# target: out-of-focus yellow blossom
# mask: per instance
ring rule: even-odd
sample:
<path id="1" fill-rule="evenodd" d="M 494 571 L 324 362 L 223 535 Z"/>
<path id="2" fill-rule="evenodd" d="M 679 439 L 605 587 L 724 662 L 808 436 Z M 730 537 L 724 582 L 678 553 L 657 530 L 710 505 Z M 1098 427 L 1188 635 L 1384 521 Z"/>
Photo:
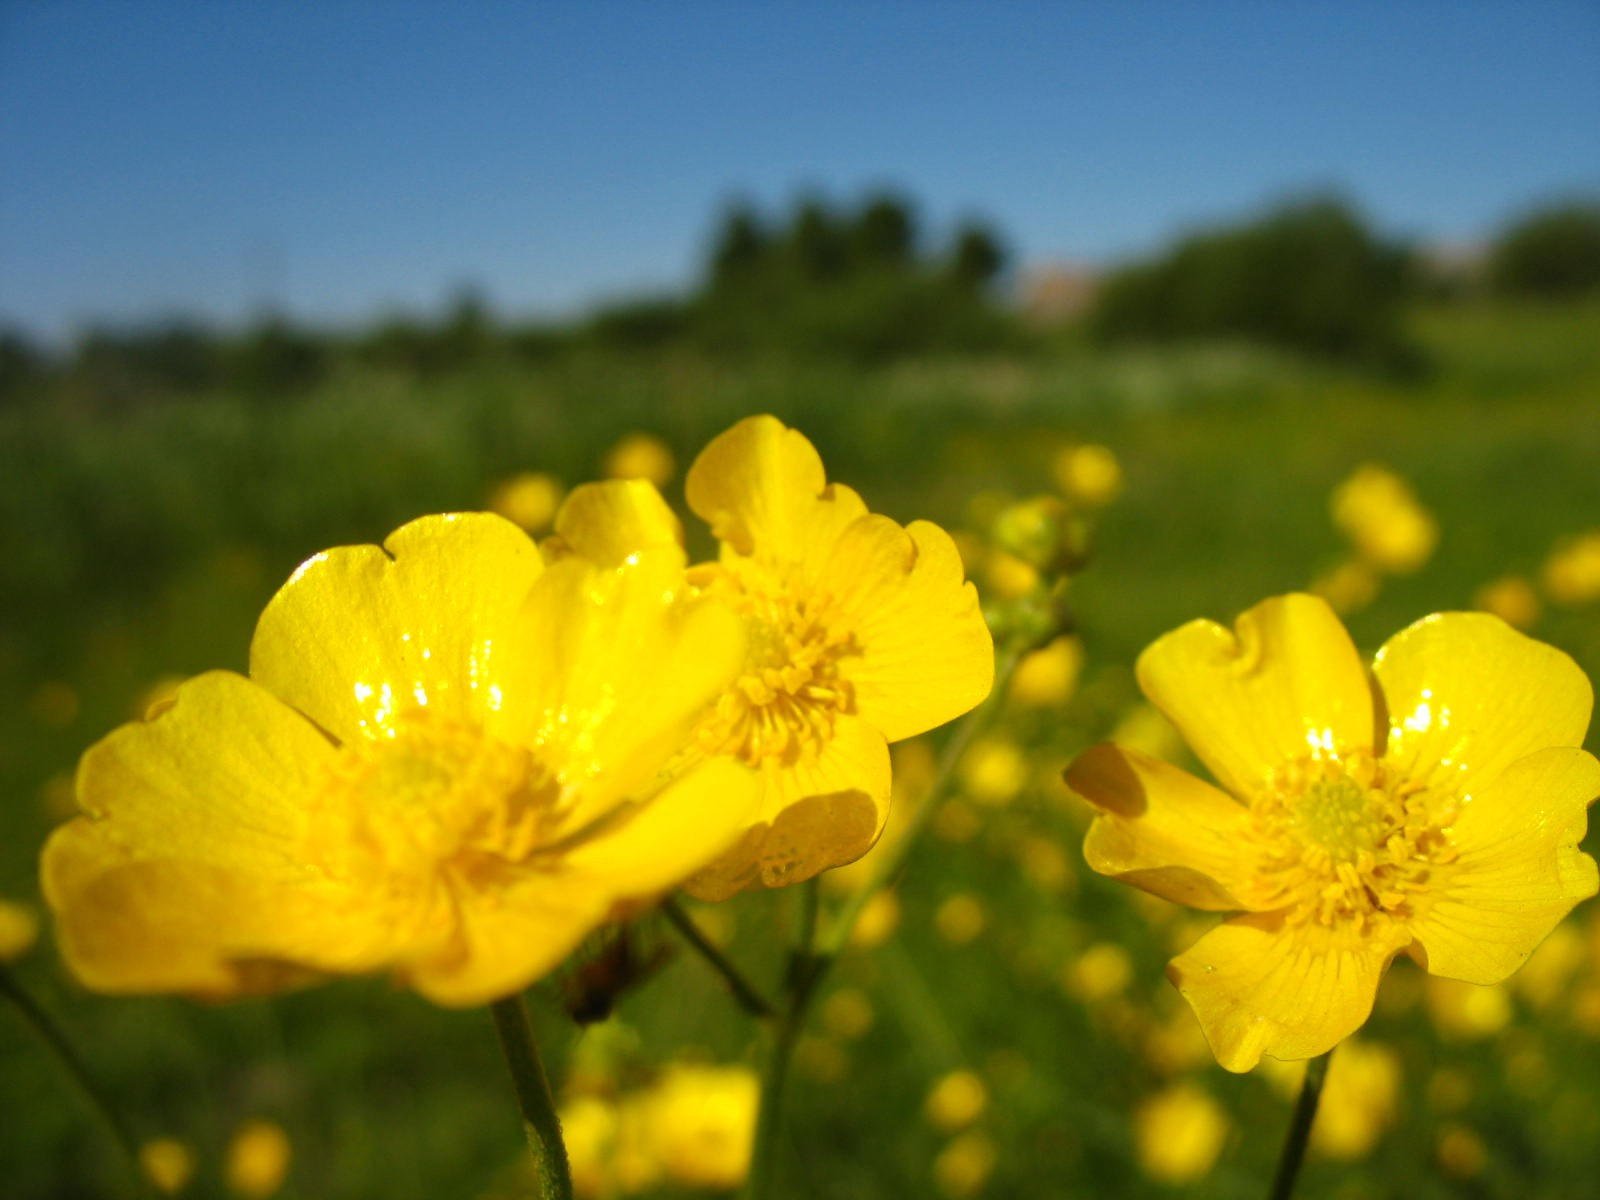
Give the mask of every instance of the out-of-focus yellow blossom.
<path id="1" fill-rule="evenodd" d="M 1452 1123 L 1441 1130 L 1436 1147 L 1436 1156 L 1440 1167 L 1447 1175 L 1460 1180 L 1470 1180 L 1480 1175 L 1488 1161 L 1487 1151 L 1480 1137 L 1467 1126 Z"/>
<path id="2" fill-rule="evenodd" d="M 1018 861 L 1028 879 L 1042 891 L 1053 892 L 1070 889 L 1075 881 L 1071 863 L 1060 842 L 1051 838 L 1031 834 L 1021 841 L 1017 850 Z"/>
<path id="3" fill-rule="evenodd" d="M 749 1169 L 761 1086 L 754 1072 L 742 1066 L 705 1066 L 677 1065 L 669 1068 L 654 1087 L 651 1111 L 651 1142 L 669 1180 L 691 1188 L 730 1190 L 741 1185 Z"/>
<path id="4" fill-rule="evenodd" d="M 953 1133 L 973 1124 L 984 1112 L 988 1105 L 988 1091 L 981 1078 L 971 1070 L 955 1070 L 940 1077 L 929 1091 L 924 1101 L 924 1114 L 929 1123 L 943 1133 Z"/>
<path id="5" fill-rule="evenodd" d="M 961 945 L 969 943 L 977 938 L 987 926 L 987 916 L 981 901 L 971 893 L 959 893 L 944 900 L 937 908 L 934 919 L 935 928 L 940 937 L 953 944 Z"/>
<path id="6" fill-rule="evenodd" d="M 306 562 L 265 608 L 250 649 L 251 678 L 215 671 L 185 682 L 165 713 L 119 729 L 85 753 L 76 782 L 82 815 L 56 831 L 43 853 L 42 878 L 65 958 L 82 982 L 100 991 L 228 996 L 279 989 L 318 975 L 390 970 L 436 1003 L 467 1006 L 511 994 L 549 970 L 621 903 L 653 897 L 722 852 L 748 823 L 759 794 L 754 774 L 723 758 L 677 769 L 668 762 L 740 668 L 744 650 L 740 621 L 714 602 L 689 595 L 681 550 L 653 549 L 606 568 L 572 558 L 547 567 L 527 535 L 497 515 L 426 516 L 397 530 L 384 545 L 333 549 Z"/>
<path id="7" fill-rule="evenodd" d="M 1085 1004 L 1095 1004 L 1120 994 L 1126 989 L 1132 978 L 1133 970 L 1131 959 L 1122 947 L 1113 943 L 1097 943 L 1088 947 L 1064 968 L 1062 981 L 1068 992 Z"/>
<path id="8" fill-rule="evenodd" d="M 1091 507 L 1099 507 L 1115 499 L 1122 491 L 1123 475 L 1119 460 L 1109 448 L 1096 444 L 1069 445 L 1057 453 L 1053 463 L 1053 472 L 1057 485 L 1067 497 L 1080 504 Z"/>
<path id="9" fill-rule="evenodd" d="M 971 805 L 957 798 L 952 798 L 941 804 L 932 821 L 933 834 L 944 841 L 957 844 L 970 842 L 983 828 L 983 820 Z"/>
<path id="10" fill-rule="evenodd" d="M 1149 757 L 1173 762 L 1183 754 L 1184 744 L 1183 737 L 1171 721 L 1157 708 L 1151 704 L 1141 703 L 1128 710 L 1113 729 L 1110 739 L 1114 744 Z"/>
<path id="11" fill-rule="evenodd" d="M 531 471 L 518 473 L 501 482 L 491 491 L 488 501 L 489 510 L 499 514 L 530 533 L 541 533 L 551 524 L 560 505 L 563 495 L 562 483 L 549 474 Z"/>
<path id="12" fill-rule="evenodd" d="M 1588 531 L 1560 541 L 1547 558 L 1542 569 L 1542 583 L 1547 596 L 1557 604 L 1574 607 L 1592 603 L 1600 599 L 1600 529 Z"/>
<path id="13" fill-rule="evenodd" d="M 1376 597 L 1381 585 L 1381 578 L 1367 563 L 1359 559 L 1347 559 L 1316 578 L 1309 587 L 1310 592 L 1325 599 L 1336 612 L 1346 615 L 1365 609 Z"/>
<path id="14" fill-rule="evenodd" d="M 165 1195 L 177 1195 L 183 1192 L 192 1180 L 196 1169 L 196 1157 L 191 1147 L 176 1138 L 160 1137 L 145 1141 L 138 1149 L 139 1164 L 145 1176 L 156 1190 Z"/>
<path id="15" fill-rule="evenodd" d="M 60 729 L 71 725 L 78 717 L 81 705 L 78 693 L 70 684 L 62 681 L 49 681 L 40 685 L 30 697 L 28 707 L 34 718 L 41 724 L 50 728 Z"/>
<path id="16" fill-rule="evenodd" d="M 1027 595 L 1036 590 L 1040 583 L 1040 574 L 1036 568 L 1021 558 L 1004 550 L 994 549 L 984 559 L 982 574 L 986 594 L 1002 599 L 1013 599 Z"/>
<path id="17" fill-rule="evenodd" d="M 661 438 L 649 433 L 637 432 L 623 436 L 608 451 L 603 462 L 602 473 L 609 480 L 643 480 L 658 488 L 663 487 L 672 479 L 676 469 L 676 460 L 670 448 Z"/>
<path id="18" fill-rule="evenodd" d="M 277 1194 L 286 1179 L 292 1156 L 290 1139 L 283 1129 L 275 1123 L 264 1119 L 252 1119 L 241 1124 L 230 1139 L 225 1155 L 224 1174 L 228 1187 L 235 1194 L 251 1200 L 264 1200 Z"/>
<path id="19" fill-rule="evenodd" d="M 1475 608 L 1495 615 L 1514 627 L 1524 630 L 1536 623 L 1541 615 L 1541 604 L 1537 593 L 1529 580 L 1517 575 L 1508 575 L 1497 578 L 1476 591 L 1473 602 Z"/>
<path id="20" fill-rule="evenodd" d="M 0 964 L 16 962 L 31 950 L 37 941 L 39 930 L 39 919 L 34 909 L 29 905 L 0 898 Z"/>
<path id="21" fill-rule="evenodd" d="M 1574 1025 L 1580 1030 L 1592 1037 L 1600 1037 L 1600 984 L 1591 983 L 1580 986 L 1571 999 L 1571 1014 Z"/>
<path id="22" fill-rule="evenodd" d="M 559 1114 L 562 1135 L 567 1153 L 574 1194 L 587 1200 L 599 1200 L 611 1190 L 612 1163 L 619 1125 L 615 1104 L 600 1097 L 584 1095 L 575 1097 L 562 1104 Z"/>
<path id="23" fill-rule="evenodd" d="M 130 708 L 134 719 L 152 719 L 175 703 L 178 689 L 184 681 L 184 677 L 177 675 L 163 675 L 154 680 L 137 694 Z"/>
<path id="24" fill-rule="evenodd" d="M 1146 755 L 1103 744 L 1082 754 L 1067 772 L 1069 786 L 1099 811 L 1084 844 L 1090 867 L 1170 900 L 1232 915 L 1171 963 L 1167 973 L 1197 1013 L 1221 1065 L 1244 1072 L 1266 1054 L 1285 1059 L 1309 1058 L 1329 1050 L 1366 1022 L 1383 971 L 1396 954 L 1409 950 L 1432 974 L 1483 985 L 1508 977 L 1578 901 L 1596 893 L 1596 864 L 1579 850 L 1589 804 L 1600 791 L 1600 763 L 1581 748 L 1593 703 L 1590 682 L 1570 658 L 1485 614 L 1455 613 L 1425 618 L 1389 640 L 1368 672 L 1336 616 L 1320 598 L 1296 595 L 1267 600 L 1241 616 L 1232 631 L 1210 621 L 1195 621 L 1153 643 L 1138 661 L 1139 684 L 1180 729 L 1221 789 Z"/>
<path id="25" fill-rule="evenodd" d="M 1431 514 L 1421 506 L 1407 483 L 1390 469 L 1371 463 L 1362 465 L 1334 489 L 1330 506 L 1334 523 L 1365 559 L 1381 570 L 1394 574 L 1409 574 L 1420 568 L 1430 557 L 1438 540 L 1438 526 Z"/>
<path id="26" fill-rule="evenodd" d="M 1029 774 L 1027 759 L 1016 742 L 1002 735 L 990 735 L 980 739 L 969 747 L 960 764 L 959 775 L 964 791 L 973 799 L 988 806 L 1001 806 L 1010 803 L 1027 783 Z"/>
<path id="27" fill-rule="evenodd" d="M 981 1192 L 993 1172 L 997 1159 L 997 1151 L 992 1139 L 982 1131 L 970 1130 L 952 1139 L 935 1158 L 933 1164 L 933 1177 L 939 1192 L 952 1200 L 964 1200 Z"/>
<path id="28" fill-rule="evenodd" d="M 1386 1129 L 1392 1125 L 1398 1109 L 1402 1067 L 1396 1054 L 1386 1046 L 1352 1038 L 1340 1046 L 1330 1062 L 1312 1133 L 1311 1147 L 1322 1156 L 1352 1161 L 1366 1156 Z M 1297 1095 L 1304 1077 L 1305 1063 L 1265 1059 L 1261 1067 L 1271 1083 L 1286 1097 Z"/>
<path id="29" fill-rule="evenodd" d="M 829 1032 L 843 1040 L 855 1040 L 865 1035 L 873 1026 L 875 1017 L 872 1005 L 863 992 L 854 988 L 840 988 L 829 995 L 822 1005 L 821 1013 L 822 1023 Z"/>
<path id="30" fill-rule="evenodd" d="M 1143 1035 L 1142 1046 L 1145 1058 L 1155 1072 L 1168 1076 L 1180 1074 L 1201 1065 L 1209 1056 L 1209 1048 L 1202 1029 L 1190 1011 L 1183 1009 L 1148 1027 Z"/>
<path id="31" fill-rule="evenodd" d="M 868 851 L 884 827 L 890 803 L 890 745 L 942 724 L 980 703 L 993 685 L 993 643 L 950 535 L 924 520 L 905 527 L 870 511 L 853 489 L 827 481 L 821 459 L 807 438 L 768 415 L 746 419 L 713 440 L 691 466 L 685 483 L 689 507 L 709 524 L 721 547 L 719 560 L 692 570 L 695 585 L 741 614 L 748 648 L 741 673 L 695 732 L 698 752 L 758 770 L 763 785 L 759 816 L 731 851 L 688 882 L 687 890 L 703 899 L 724 899 L 750 887 L 783 887 L 852 861 Z M 639 547 L 676 544 L 677 524 L 657 494 L 639 485 L 605 484 L 574 492 L 610 517 L 603 537 L 589 538 L 558 523 L 557 533 L 570 549 L 599 562 L 623 562 Z"/>
<path id="32" fill-rule="evenodd" d="M 1472 1099 L 1475 1090 L 1470 1074 L 1460 1068 L 1442 1067 L 1435 1070 L 1429 1080 L 1427 1090 L 1428 1105 L 1437 1113 L 1453 1113 L 1465 1109 Z"/>
<path id="33" fill-rule="evenodd" d="M 1586 963 L 1589 951 L 1583 934 L 1568 921 L 1556 927 L 1513 978 L 1512 986 L 1535 1009 L 1546 1010 L 1567 997 L 1572 979 Z"/>
<path id="34" fill-rule="evenodd" d="M 827 1085 L 837 1084 L 845 1078 L 849 1069 L 849 1059 L 843 1048 L 835 1041 L 829 1038 L 808 1034 L 797 1042 L 794 1058 L 797 1069 L 816 1083 Z"/>
<path id="35" fill-rule="evenodd" d="M 872 895 L 862 908 L 850 933 L 850 944 L 858 950 L 869 950 L 880 946 L 892 936 L 898 927 L 900 919 L 900 904 L 897 894 L 891 890 L 882 890 Z"/>
<path id="36" fill-rule="evenodd" d="M 1013 675 L 1009 691 L 1011 701 L 1024 707 L 1055 707 L 1066 703 L 1073 696 L 1083 664 L 1082 642 L 1074 636 L 1063 636 L 1022 658 Z"/>
<path id="37" fill-rule="evenodd" d="M 1459 1040 L 1477 1040 L 1491 1036 L 1505 1028 L 1512 1018 L 1512 1008 L 1508 991 L 1500 985 L 1479 985 L 1446 978 L 1430 977 L 1427 982 L 1426 994 L 1427 1010 L 1436 1027 L 1444 1036 Z"/>
<path id="38" fill-rule="evenodd" d="M 1185 1184 L 1201 1178 L 1211 1170 L 1229 1136 L 1229 1122 L 1221 1107 L 1203 1090 L 1191 1083 L 1178 1083 L 1143 1102 L 1136 1111 L 1134 1123 L 1138 1156 L 1141 1167 L 1149 1177 L 1168 1184 Z"/>

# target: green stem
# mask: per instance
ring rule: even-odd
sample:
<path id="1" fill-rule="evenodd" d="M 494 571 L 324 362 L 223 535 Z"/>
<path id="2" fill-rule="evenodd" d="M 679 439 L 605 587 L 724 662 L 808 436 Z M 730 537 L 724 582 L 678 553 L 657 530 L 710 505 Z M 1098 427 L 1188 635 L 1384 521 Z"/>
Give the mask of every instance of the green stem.
<path id="1" fill-rule="evenodd" d="M 876 852 L 874 868 L 866 883 L 853 894 L 819 941 L 816 937 L 818 904 L 817 879 L 806 881 L 798 941 L 790 960 L 786 1003 L 775 1027 L 773 1049 L 763 1081 L 757 1130 L 746 1194 L 747 1200 L 764 1200 L 771 1195 L 782 1116 L 782 1101 L 791 1057 L 802 1030 L 811 1000 L 848 941 L 852 929 L 870 898 L 897 878 L 919 838 L 954 781 L 957 765 L 975 737 L 989 725 L 1002 705 L 1016 666 L 1032 640 L 1011 642 L 1000 655 L 993 687 L 984 702 L 966 717 L 944 749 L 933 780 L 899 841 Z"/>
<path id="2" fill-rule="evenodd" d="M 1307 1062 L 1304 1078 L 1281 1154 L 1268 1200 L 1289 1200 L 1293 1193 L 1309 1140 L 1332 1052 L 1332 1050 Z"/>
<path id="3" fill-rule="evenodd" d="M 15 1006 L 27 1024 L 52 1053 L 73 1081 L 125 1158 L 137 1181 L 136 1190 L 141 1195 L 148 1194 L 149 1187 L 139 1160 L 138 1141 L 130 1127 L 98 1083 L 62 1029 L 22 986 L 7 966 L 0 964 L 0 993 Z"/>
<path id="4" fill-rule="evenodd" d="M 573 1193 L 568 1162 L 553 1098 L 534 1039 L 526 1007 L 519 993 L 492 1003 L 491 1011 L 510 1072 L 533 1160 L 539 1200 L 572 1200 Z"/>
<path id="5" fill-rule="evenodd" d="M 670 898 L 661 905 L 662 913 L 689 945 L 720 975 L 741 1008 L 751 1015 L 761 1019 L 767 1019 L 777 1015 L 774 1006 L 743 974 L 737 967 L 705 934 L 675 898 Z"/>

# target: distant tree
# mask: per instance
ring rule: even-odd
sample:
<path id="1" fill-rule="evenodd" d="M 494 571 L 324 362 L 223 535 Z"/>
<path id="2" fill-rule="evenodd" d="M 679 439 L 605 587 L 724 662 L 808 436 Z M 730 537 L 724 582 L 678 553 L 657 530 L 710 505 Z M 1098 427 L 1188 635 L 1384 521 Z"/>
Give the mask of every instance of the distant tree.
<path id="1" fill-rule="evenodd" d="M 975 289 L 985 287 L 998 277 L 1005 264 L 1005 253 L 995 235 L 986 226 L 968 221 L 957 230 L 952 255 L 952 272 L 958 283 Z"/>
<path id="2" fill-rule="evenodd" d="M 1541 209 L 1517 221 L 1500 237 L 1491 257 L 1491 279 L 1496 289 L 1507 293 L 1557 298 L 1574 296 L 1600 289 L 1600 202 L 1581 202 Z"/>
<path id="3" fill-rule="evenodd" d="M 314 385 L 326 371 L 330 355 L 329 347 L 321 338 L 296 328 L 281 315 L 269 315 L 240 337 L 234 345 L 230 365 L 231 382 L 255 396 L 287 396 L 302 392 Z"/>
<path id="4" fill-rule="evenodd" d="M 824 202 L 814 197 L 802 200 L 796 210 L 789 234 L 790 250 L 801 277 L 811 282 L 835 279 L 844 273 L 848 265 L 847 235 Z"/>
<path id="5" fill-rule="evenodd" d="M 731 207 L 726 213 L 714 238 L 710 258 L 710 282 L 713 287 L 725 286 L 749 280 L 762 266 L 770 250 L 770 238 L 754 208 L 742 202 Z"/>
<path id="6" fill-rule="evenodd" d="M 48 364 L 46 356 L 32 340 L 20 330 L 7 328 L 0 331 L 0 405 L 5 405 L 21 399 L 44 379 Z"/>
<path id="7" fill-rule="evenodd" d="M 913 261 L 916 247 L 916 234 L 914 216 L 909 202 L 895 195 L 879 194 L 869 198 L 858 212 L 851 231 L 852 257 L 857 264 L 869 267 L 905 267 Z"/>

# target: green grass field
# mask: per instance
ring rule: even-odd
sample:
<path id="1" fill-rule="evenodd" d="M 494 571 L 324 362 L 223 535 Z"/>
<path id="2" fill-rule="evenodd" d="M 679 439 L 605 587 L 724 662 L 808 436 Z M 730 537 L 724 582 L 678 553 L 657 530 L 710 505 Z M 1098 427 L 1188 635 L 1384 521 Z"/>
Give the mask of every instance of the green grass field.
<path id="1" fill-rule="evenodd" d="M 1511 571 L 1533 577 L 1559 537 L 1600 525 L 1600 308 L 1434 311 L 1417 315 L 1415 331 L 1437 367 L 1423 382 L 1391 383 L 1237 347 L 1060 354 L 1012 361 L 922 361 L 865 372 L 820 364 L 719 365 L 696 359 L 577 359 L 533 370 L 491 363 L 440 381 L 348 375 L 310 396 L 270 404 L 221 395 L 113 415 L 19 409 L 0 418 L 0 897 L 37 904 L 36 857 L 78 753 L 132 712 L 151 682 L 212 667 L 242 668 L 255 613 L 297 562 L 326 545 L 373 540 L 420 512 L 480 508 L 496 480 L 532 468 L 575 482 L 595 476 L 605 449 L 628 429 L 661 434 L 684 465 L 707 439 L 744 414 L 770 411 L 809 434 L 831 470 L 881 512 L 966 528 L 974 497 L 1049 491 L 1051 454 L 1069 438 L 1104 442 L 1123 462 L 1126 490 L 1100 523 L 1092 565 L 1072 586 L 1087 659 L 1077 694 L 1062 711 L 1016 713 L 1005 728 L 1028 752 L 1030 783 L 1011 804 L 985 808 L 970 840 L 928 839 L 901 886 L 902 924 L 885 947 L 845 960 L 829 984 L 864 993 L 875 1019 L 859 1038 L 820 1034 L 792 1083 L 788 1195 L 861 1198 L 935 1195 L 931 1165 L 948 1139 L 921 1118 L 922 1097 L 940 1074 L 967 1067 L 984 1078 L 990 1102 L 978 1125 L 997 1151 L 985 1196 L 1173 1195 L 1139 1169 L 1132 1113 L 1175 1078 L 1187 1078 L 1222 1105 L 1231 1129 L 1217 1165 L 1184 1193 L 1219 1198 L 1263 1195 L 1290 1103 L 1260 1076 L 1232 1077 L 1210 1062 L 1153 1062 L 1141 1030 L 1177 1011 L 1160 965 L 1174 951 L 1171 921 L 1081 866 L 1082 815 L 1057 781 L 1060 767 L 1136 701 L 1130 663 L 1151 638 L 1196 615 L 1226 619 L 1266 595 L 1302 587 L 1344 553 L 1327 511 L 1329 490 L 1359 462 L 1382 461 L 1408 479 L 1443 531 L 1433 559 L 1349 619 L 1364 649 L 1426 612 L 1469 606 L 1479 585 Z M 442 1012 L 380 980 L 356 980 L 227 1007 L 89 996 L 67 980 L 46 937 L 15 971 L 68 1029 L 142 1137 L 177 1136 L 197 1148 L 199 1172 L 186 1195 L 222 1196 L 221 1149 L 241 1119 L 267 1116 L 288 1130 L 295 1152 L 285 1197 L 412 1200 L 513 1193 L 521 1137 L 487 1014 Z M 1401 1064 L 1399 1099 L 1376 1144 L 1355 1162 L 1313 1159 L 1303 1184 L 1306 1197 L 1589 1196 L 1600 1169 L 1600 1044 L 1574 1013 L 1574 997 L 1600 986 L 1600 924 L 1579 908 L 1585 957 L 1551 1002 L 1511 988 L 1511 1023 L 1476 1039 L 1431 1020 L 1414 968 L 1398 964 L 1363 1039 L 1391 1045 Z M 0 1018 L 0 1192 L 18 1199 L 123 1195 L 115 1153 L 52 1063 L 8 1010 Z M 558 981 L 534 989 L 535 1014 L 558 1086 L 574 1054 L 611 1047 L 631 1072 L 677 1058 L 758 1062 L 760 1037 L 698 960 L 681 952 L 604 1026 L 581 1033 L 564 1018 Z M 788 896 L 732 901 L 733 951 L 762 980 L 776 979 Z M 1067 994 L 1060 977 L 1092 943 L 1124 946 L 1134 967 L 1124 990 L 1091 1004 Z M 1600 675 L 1600 611 L 1550 608 L 1533 630 Z M 985 936 L 954 946 L 935 929 L 934 912 L 954 894 L 977 897 L 988 922 Z M 1041 838 L 1065 847 L 1071 876 L 1042 884 L 1019 860 Z M 1440 1138 L 1465 1129 L 1485 1151 L 1477 1170 L 1438 1168 Z M 675 944 L 659 919 L 644 919 L 644 944 Z"/>

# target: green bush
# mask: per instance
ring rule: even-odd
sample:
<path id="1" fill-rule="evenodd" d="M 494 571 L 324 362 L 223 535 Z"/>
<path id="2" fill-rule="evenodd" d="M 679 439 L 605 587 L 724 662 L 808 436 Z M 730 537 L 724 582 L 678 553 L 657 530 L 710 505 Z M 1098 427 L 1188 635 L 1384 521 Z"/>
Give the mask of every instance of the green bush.
<path id="1" fill-rule="evenodd" d="M 1600 202 L 1584 202 L 1545 208 L 1534 212 L 1512 224 L 1495 244 L 1490 265 L 1491 280 L 1496 289 L 1507 294 L 1557 298 L 1571 297 L 1600 290 Z"/>

